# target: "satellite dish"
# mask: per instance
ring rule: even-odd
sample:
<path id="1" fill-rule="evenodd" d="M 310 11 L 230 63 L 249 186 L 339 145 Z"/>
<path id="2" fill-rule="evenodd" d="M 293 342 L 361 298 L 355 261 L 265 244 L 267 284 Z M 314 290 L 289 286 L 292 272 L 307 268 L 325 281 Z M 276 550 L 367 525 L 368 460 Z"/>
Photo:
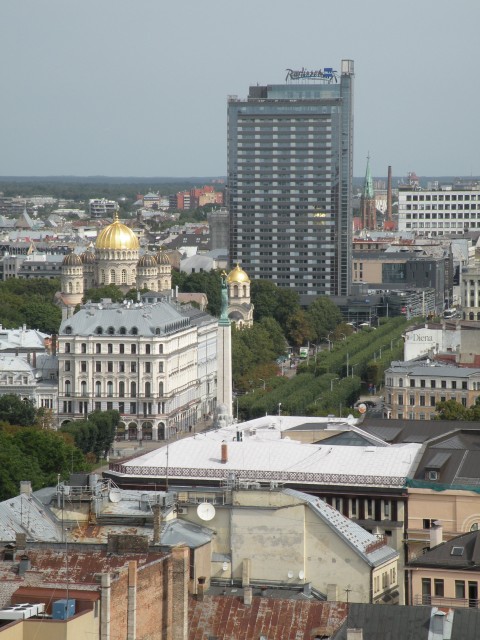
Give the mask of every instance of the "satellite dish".
<path id="1" fill-rule="evenodd" d="M 110 502 L 115 503 L 117 503 L 121 501 L 121 493 L 120 489 L 116 488 L 114 488 L 110 490 L 109 494 L 109 498 Z"/>
<path id="2" fill-rule="evenodd" d="M 302 570 L 300 570 L 298 576 L 300 580 L 303 580 L 305 577 L 305 572 Z"/>
<path id="3" fill-rule="evenodd" d="M 362 403 L 357 407 L 359 413 L 363 414 L 367 411 L 367 407 L 366 404 Z"/>
<path id="4" fill-rule="evenodd" d="M 288 575 L 287 573 L 289 579 L 292 579 L 294 575 L 293 571 L 288 571 Z"/>
<path id="5" fill-rule="evenodd" d="M 206 502 L 198 505 L 197 510 L 197 514 L 200 519 L 204 521 L 208 521 L 213 519 L 216 513 L 215 508 L 212 504 Z"/>

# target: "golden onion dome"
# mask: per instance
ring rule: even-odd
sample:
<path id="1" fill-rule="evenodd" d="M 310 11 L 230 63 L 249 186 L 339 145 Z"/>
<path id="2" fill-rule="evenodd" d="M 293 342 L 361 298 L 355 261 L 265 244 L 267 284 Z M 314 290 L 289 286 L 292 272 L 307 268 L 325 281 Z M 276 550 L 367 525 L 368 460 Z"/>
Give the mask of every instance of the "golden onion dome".
<path id="1" fill-rule="evenodd" d="M 150 254 L 144 254 L 139 260 L 137 264 L 137 266 L 141 268 L 142 267 L 146 268 L 147 267 L 155 267 L 157 266 L 157 262 L 154 256 Z"/>
<path id="2" fill-rule="evenodd" d="M 105 228 L 98 234 L 95 245 L 95 249 L 124 250 L 139 250 L 139 242 L 137 237 L 133 231 L 128 227 L 120 222 L 117 213 L 115 213 L 113 222 Z"/>
<path id="3" fill-rule="evenodd" d="M 95 255 L 93 251 L 89 249 L 88 249 L 80 255 L 80 258 L 83 264 L 90 264 L 94 263 L 96 259 Z"/>
<path id="4" fill-rule="evenodd" d="M 238 263 L 235 268 L 228 274 L 227 279 L 228 284 L 237 283 L 250 283 L 250 280 L 246 272 L 241 268 Z"/>
<path id="5" fill-rule="evenodd" d="M 62 266 L 82 266 L 82 261 L 80 257 L 76 254 L 74 253 L 68 253 L 64 258 L 62 262 Z"/>
<path id="6" fill-rule="evenodd" d="M 155 258 L 158 265 L 162 265 L 169 266 L 171 265 L 170 260 L 166 252 L 162 250 L 159 250 L 156 254 Z"/>

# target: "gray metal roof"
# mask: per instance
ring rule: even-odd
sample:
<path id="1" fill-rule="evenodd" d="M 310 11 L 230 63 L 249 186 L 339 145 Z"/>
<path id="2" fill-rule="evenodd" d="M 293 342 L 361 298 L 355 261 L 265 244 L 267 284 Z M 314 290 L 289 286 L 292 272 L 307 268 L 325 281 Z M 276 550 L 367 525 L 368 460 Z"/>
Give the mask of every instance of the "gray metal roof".
<path id="1" fill-rule="evenodd" d="M 126 329 L 126 335 L 133 335 L 131 330 L 136 330 L 136 335 L 144 337 L 169 334 L 184 329 L 190 325 L 190 320 L 173 304 L 164 300 L 151 304 L 139 303 L 113 303 L 104 301 L 103 303 L 88 303 L 69 319 L 63 321 L 60 327 L 59 335 L 66 335 L 66 328 L 69 327 L 71 335 L 84 336 L 96 335 L 100 327 L 102 331 L 102 336 L 108 335 L 109 329 L 113 327 L 113 335 L 119 335 L 121 327 Z"/>
<path id="2" fill-rule="evenodd" d="M 27 533 L 27 540 L 35 540 L 49 542 L 60 542 L 62 539 L 61 529 L 44 504 L 34 496 L 29 496 L 25 494 L 21 494 L 17 496 L 0 503 L 0 541 L 5 542 L 11 542 L 15 541 L 16 533 Z"/>

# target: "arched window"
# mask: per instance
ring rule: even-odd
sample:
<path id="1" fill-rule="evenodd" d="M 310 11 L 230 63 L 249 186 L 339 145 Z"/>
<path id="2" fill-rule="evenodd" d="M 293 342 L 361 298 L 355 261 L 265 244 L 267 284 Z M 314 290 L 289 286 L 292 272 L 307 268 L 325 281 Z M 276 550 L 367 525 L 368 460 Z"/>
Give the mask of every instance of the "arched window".
<path id="1" fill-rule="evenodd" d="M 163 354 L 163 344 L 159 344 L 159 354 Z"/>
<path id="2" fill-rule="evenodd" d="M 101 284 L 105 284 L 105 271 L 102 269 L 100 273 L 100 276 Z"/>
<path id="3" fill-rule="evenodd" d="M 151 347 L 148 343 L 145 347 L 145 352 L 146 354 L 150 354 L 151 352 Z"/>
<path id="4" fill-rule="evenodd" d="M 108 326 L 107 333 L 110 335 L 114 335 L 115 331 L 114 327 L 110 326 L 109 328 Z"/>
<path id="5" fill-rule="evenodd" d="M 95 396 L 97 397 L 101 397 L 101 383 L 100 381 L 96 381 L 95 384 Z"/>
<path id="6" fill-rule="evenodd" d="M 82 396 L 86 396 L 87 394 L 87 385 L 86 381 L 82 381 L 81 384 L 81 394 Z"/>
<path id="7" fill-rule="evenodd" d="M 163 382 L 159 382 L 159 396 L 162 397 L 163 397 L 164 393 L 164 384 Z"/>
<path id="8" fill-rule="evenodd" d="M 121 272 L 121 281 L 122 283 L 126 283 L 127 279 L 127 273 L 126 269 L 123 269 Z"/>
<path id="9" fill-rule="evenodd" d="M 137 390 L 136 383 L 137 382 L 131 382 L 130 389 L 131 390 L 130 395 L 132 397 L 136 397 L 137 393 L 136 388 Z"/>
<path id="10" fill-rule="evenodd" d="M 138 328 L 136 327 L 132 327 L 131 332 L 132 335 L 138 335 Z"/>
<path id="11" fill-rule="evenodd" d="M 66 334 L 70 335 L 72 332 L 72 328 L 71 326 L 67 326 L 66 328 L 65 326 L 65 334 Z"/>
<path id="12" fill-rule="evenodd" d="M 126 328 L 121 326 L 119 331 L 120 335 L 126 335 Z"/>
<path id="13" fill-rule="evenodd" d="M 122 399 L 125 395 L 125 383 L 124 381 L 120 381 L 119 384 L 119 397 L 122 397 Z"/>
<path id="14" fill-rule="evenodd" d="M 68 286 L 68 293 L 72 293 L 73 291 L 73 287 L 72 282 L 69 282 L 67 286 Z"/>
<path id="15" fill-rule="evenodd" d="M 76 291 L 77 293 L 80 292 L 80 284 L 78 281 L 76 284 Z"/>
<path id="16" fill-rule="evenodd" d="M 116 270 L 112 269 L 110 271 L 110 283 L 111 283 L 115 284 L 116 280 L 116 276 L 115 271 Z"/>
<path id="17" fill-rule="evenodd" d="M 87 345 L 86 343 L 82 343 L 81 346 L 81 353 L 87 353 Z"/>
<path id="18" fill-rule="evenodd" d="M 151 384 L 150 382 L 146 382 L 145 385 L 145 396 L 146 398 L 150 398 L 151 394 Z"/>
<path id="19" fill-rule="evenodd" d="M 131 354 L 135 354 L 137 353 L 136 344 L 131 344 Z"/>
<path id="20" fill-rule="evenodd" d="M 70 396 L 71 394 L 71 382 L 68 380 L 66 380 L 65 383 L 65 394 L 66 396 Z"/>
<path id="21" fill-rule="evenodd" d="M 247 287 L 245 284 L 243 287 L 243 296 L 246 297 L 247 297 Z"/>
<path id="22" fill-rule="evenodd" d="M 233 293 L 234 297 L 238 297 L 238 285 L 234 285 L 233 289 Z"/>
<path id="23" fill-rule="evenodd" d="M 112 381 L 108 381 L 107 384 L 107 395 L 108 397 L 112 397 L 113 395 L 113 383 Z"/>
<path id="24" fill-rule="evenodd" d="M 103 330 L 102 327 L 98 326 L 100 327 L 96 327 L 95 332 L 97 335 L 101 335 L 103 334 Z"/>

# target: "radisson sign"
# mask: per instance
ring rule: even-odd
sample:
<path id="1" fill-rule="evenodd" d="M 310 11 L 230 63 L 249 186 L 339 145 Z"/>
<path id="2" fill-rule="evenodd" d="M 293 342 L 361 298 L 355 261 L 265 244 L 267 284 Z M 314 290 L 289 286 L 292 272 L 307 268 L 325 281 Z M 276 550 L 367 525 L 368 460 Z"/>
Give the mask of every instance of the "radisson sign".
<path id="1" fill-rule="evenodd" d="M 330 81 L 335 80 L 337 83 L 337 71 L 332 68 L 327 68 L 316 70 L 309 71 L 302 67 L 301 70 L 286 69 L 287 73 L 286 80 L 313 79 L 321 79 Z"/>

